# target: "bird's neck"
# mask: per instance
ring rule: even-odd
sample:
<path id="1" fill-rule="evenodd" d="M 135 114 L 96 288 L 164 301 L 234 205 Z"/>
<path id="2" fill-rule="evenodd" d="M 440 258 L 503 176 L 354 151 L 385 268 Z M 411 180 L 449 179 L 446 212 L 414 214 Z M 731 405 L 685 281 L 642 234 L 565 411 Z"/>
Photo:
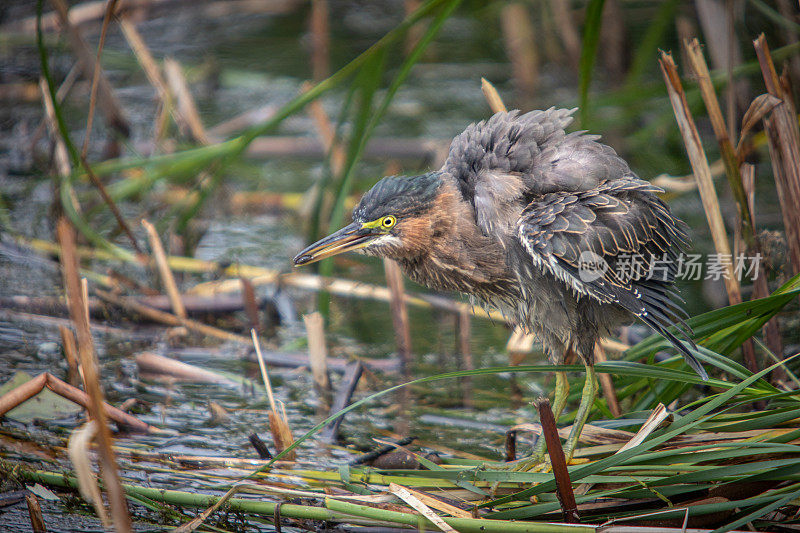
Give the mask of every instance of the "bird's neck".
<path id="1" fill-rule="evenodd" d="M 416 282 L 437 290 L 459 291 L 475 295 L 485 299 L 494 299 L 494 289 L 513 283 L 513 276 L 507 268 L 506 253 L 501 244 L 483 234 L 475 223 L 474 209 L 463 197 L 449 176 L 444 176 L 441 188 L 433 207 L 430 219 L 429 240 L 419 247 L 415 255 L 398 258 L 398 262 L 409 277 Z"/>

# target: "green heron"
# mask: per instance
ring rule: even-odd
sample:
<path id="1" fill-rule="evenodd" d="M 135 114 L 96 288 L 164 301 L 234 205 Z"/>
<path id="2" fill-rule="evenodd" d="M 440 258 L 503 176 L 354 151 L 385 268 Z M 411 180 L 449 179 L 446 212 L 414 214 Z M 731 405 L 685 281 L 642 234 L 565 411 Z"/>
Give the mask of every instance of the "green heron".
<path id="1" fill-rule="evenodd" d="M 581 402 L 570 434 L 563 448 L 569 461 L 598 390 L 593 364 L 594 347 L 600 336 L 636 317 L 668 339 L 703 380 L 708 376 L 687 346 L 693 346 L 673 284 L 677 271 L 677 254 L 688 246 L 687 228 L 655 194 L 664 191 L 639 178 L 615 151 L 584 132 L 565 133 L 575 111 L 551 108 L 544 111 L 498 113 L 469 127 L 452 141 L 447 161 L 440 170 L 413 177 L 385 176 L 364 195 L 353 212 L 352 223 L 304 249 L 293 260 L 299 266 L 352 250 L 396 260 L 410 279 L 434 289 L 467 293 L 498 309 L 539 338 L 551 364 L 563 364 L 566 352 L 573 350 L 585 363 L 586 377 Z M 558 372 L 553 409 L 556 419 L 564 408 L 569 387 L 565 375 Z M 516 466 L 527 470 L 544 459 L 544 439 L 540 439 L 533 457 Z"/>

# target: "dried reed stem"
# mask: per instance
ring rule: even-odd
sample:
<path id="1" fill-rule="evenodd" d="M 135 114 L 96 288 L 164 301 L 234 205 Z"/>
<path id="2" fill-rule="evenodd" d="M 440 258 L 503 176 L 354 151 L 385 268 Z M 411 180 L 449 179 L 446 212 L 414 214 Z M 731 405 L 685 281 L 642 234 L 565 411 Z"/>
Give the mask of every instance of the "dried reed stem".
<path id="1" fill-rule="evenodd" d="M 662 51 L 659 62 L 666 85 L 669 96 L 696 180 L 716 251 L 724 257 L 731 257 L 731 252 L 718 200 L 707 159 L 698 133 L 689 109 L 678 72 L 671 54 Z M 725 264 L 726 270 L 724 280 L 730 304 L 736 304 L 742 302 L 740 287 L 733 268 L 733 261 Z"/>
<path id="2" fill-rule="evenodd" d="M 729 184 L 737 204 L 740 220 L 742 236 L 749 249 L 757 246 L 752 216 L 742 182 L 737 154 L 732 142 L 719 104 L 705 59 L 697 38 L 684 42 L 690 67 L 696 78 L 716 137 L 719 145 Z"/>
<path id="3" fill-rule="evenodd" d="M 291 446 L 294 441 L 288 422 L 284 406 L 281 413 L 278 412 L 276 403 L 264 360 L 260 347 L 260 343 L 257 332 L 251 328 L 251 338 L 256 352 L 259 365 L 271 408 L 271 410 L 268 414 L 270 428 L 276 448 L 280 452 Z M 296 453 L 292 451 L 284 456 L 284 459 L 290 461 L 295 459 Z"/>
<path id="4" fill-rule="evenodd" d="M 405 487 L 391 481 L 388 488 L 391 493 L 395 495 L 406 503 L 435 525 L 441 531 L 448 533 L 457 533 L 457 531 L 448 524 L 420 499 L 417 494 Z"/>
<path id="5" fill-rule="evenodd" d="M 794 105 L 790 93 L 784 90 L 776 72 L 765 37 L 762 33 L 754 42 L 755 48 L 767 90 L 773 96 L 782 101 L 782 105 L 778 105 L 772 110 L 772 114 L 764 119 L 764 123 L 769 145 L 772 164 L 784 221 L 784 227 L 794 273 L 800 272 L 800 138 Z"/>
<path id="6" fill-rule="evenodd" d="M 85 388 L 89 398 L 88 412 L 98 426 L 98 443 L 100 460 L 105 488 L 111 508 L 111 513 L 116 530 L 120 532 L 131 531 L 131 521 L 124 492 L 122 488 L 114 452 L 112 448 L 112 438 L 99 377 L 99 370 L 90 327 L 82 282 L 79 277 L 74 231 L 69 222 L 63 217 L 58 220 L 57 229 L 58 236 L 62 249 L 62 262 L 68 302 L 70 307 L 70 316 L 77 332 L 78 352 L 83 372 Z"/>
<path id="7" fill-rule="evenodd" d="M 311 39 L 311 63 L 313 79 L 318 82 L 323 80 L 329 76 L 330 70 L 330 43 L 329 10 L 327 0 L 312 0 L 309 18 L 309 31 Z"/>
<path id="8" fill-rule="evenodd" d="M 156 229 L 148 220 L 144 219 L 141 222 L 148 235 L 151 248 L 160 277 L 171 303 L 173 311 L 179 318 L 185 319 L 187 316 L 186 310 L 172 272 L 169 266 L 168 260 L 161 241 Z"/>

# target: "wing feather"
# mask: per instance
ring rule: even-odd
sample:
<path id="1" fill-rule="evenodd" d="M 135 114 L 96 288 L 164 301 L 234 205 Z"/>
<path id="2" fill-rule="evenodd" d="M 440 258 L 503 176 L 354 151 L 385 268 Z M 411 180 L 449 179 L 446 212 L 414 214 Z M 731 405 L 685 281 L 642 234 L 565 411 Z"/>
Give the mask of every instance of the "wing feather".
<path id="1" fill-rule="evenodd" d="M 692 368 L 705 378 L 705 372 L 685 343 L 693 347 L 691 329 L 684 320 L 686 314 L 671 289 L 677 272 L 676 250 L 689 240 L 683 223 L 670 215 L 668 210 L 654 193 L 659 190 L 647 182 L 631 177 L 604 182 L 593 189 L 572 194 L 551 193 L 534 199 L 523 211 L 517 226 L 518 237 L 536 265 L 551 273 L 579 294 L 603 303 L 615 303 L 632 313 L 665 337 L 679 350 Z M 608 266 L 603 270 L 583 271 L 582 264 L 589 252 Z M 654 275 L 657 264 L 664 276 Z"/>

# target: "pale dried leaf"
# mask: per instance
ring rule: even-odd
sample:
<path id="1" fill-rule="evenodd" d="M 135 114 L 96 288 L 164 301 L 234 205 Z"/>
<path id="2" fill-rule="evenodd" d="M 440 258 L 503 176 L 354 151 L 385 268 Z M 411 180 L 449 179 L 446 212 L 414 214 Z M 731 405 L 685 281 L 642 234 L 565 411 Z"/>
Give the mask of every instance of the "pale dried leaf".
<path id="1" fill-rule="evenodd" d="M 660 427 L 661 424 L 671 415 L 666 408 L 663 403 L 660 403 L 653 411 L 637 433 L 621 448 L 615 453 L 618 453 L 634 447 L 644 441 L 647 436 Z"/>
<path id="2" fill-rule="evenodd" d="M 96 424 L 91 421 L 73 431 L 68 442 L 67 451 L 74 468 L 80 494 L 87 501 L 93 505 L 97 514 L 106 530 L 111 530 L 111 523 L 106 512 L 96 477 L 91 467 L 91 460 L 90 455 L 91 441 L 97 430 Z"/>
<path id="3" fill-rule="evenodd" d="M 416 497 L 408 488 L 391 482 L 389 486 L 389 491 L 396 495 L 410 506 L 423 515 L 442 531 L 449 533 L 458 533 L 431 509 Z"/>
<path id="4" fill-rule="evenodd" d="M 782 102 L 780 99 L 768 93 L 760 95 L 753 100 L 743 117 L 739 145 L 741 145 L 742 140 L 746 138 L 752 128 L 756 126 L 758 122 L 775 107 Z"/>

